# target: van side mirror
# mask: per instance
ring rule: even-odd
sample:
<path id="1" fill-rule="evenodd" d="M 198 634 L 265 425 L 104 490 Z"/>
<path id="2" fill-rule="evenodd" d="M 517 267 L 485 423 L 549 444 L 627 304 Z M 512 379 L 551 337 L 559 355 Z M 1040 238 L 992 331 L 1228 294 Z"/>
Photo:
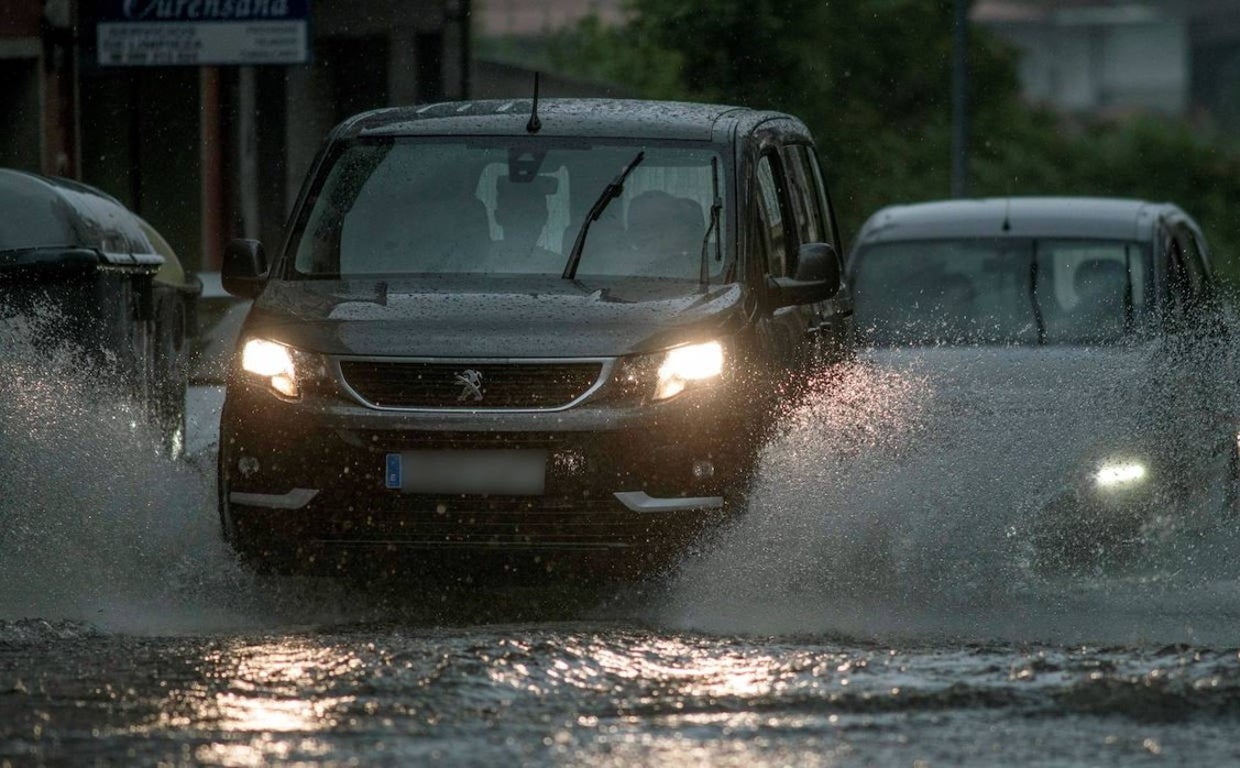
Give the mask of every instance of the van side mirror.
<path id="1" fill-rule="evenodd" d="M 253 299 L 260 293 L 265 283 L 267 268 L 265 253 L 261 241 L 249 239 L 233 239 L 225 247 L 222 260 L 221 280 L 224 290 L 237 298 Z"/>
<path id="2" fill-rule="evenodd" d="M 793 277 L 775 278 L 771 280 L 776 307 L 813 303 L 830 299 L 838 292 L 840 281 L 840 261 L 834 247 L 825 243 L 807 243 L 801 245 L 798 251 L 797 266 Z"/>

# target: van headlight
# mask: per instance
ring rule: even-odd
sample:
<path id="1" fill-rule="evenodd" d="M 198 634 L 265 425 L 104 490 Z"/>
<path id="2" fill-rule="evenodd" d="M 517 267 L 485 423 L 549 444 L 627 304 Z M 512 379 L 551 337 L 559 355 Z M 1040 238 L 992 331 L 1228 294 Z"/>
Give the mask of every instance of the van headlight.
<path id="1" fill-rule="evenodd" d="M 1096 486 L 1102 489 L 1111 490 L 1135 486 L 1145 481 L 1148 471 L 1144 463 L 1137 461 L 1106 462 L 1100 466 L 1093 475 L 1093 479 Z"/>
<path id="2" fill-rule="evenodd" d="M 612 401 L 632 404 L 667 400 L 695 386 L 711 384 L 724 374 L 727 356 L 724 343 L 719 340 L 676 347 L 662 352 L 626 357 L 619 360 L 605 396 Z"/>
<path id="3" fill-rule="evenodd" d="M 295 352 L 288 346 L 261 338 L 254 338 L 247 341 L 243 347 L 241 355 L 241 367 L 243 371 L 263 380 L 274 392 L 287 398 L 299 398 L 300 392 L 297 381 L 297 372 L 294 360 Z"/>
<path id="4" fill-rule="evenodd" d="M 723 373 L 724 359 L 723 345 L 718 340 L 702 343 L 673 348 L 664 353 L 662 361 L 658 369 L 654 400 L 663 400 L 673 397 L 693 385 L 717 379 Z"/>

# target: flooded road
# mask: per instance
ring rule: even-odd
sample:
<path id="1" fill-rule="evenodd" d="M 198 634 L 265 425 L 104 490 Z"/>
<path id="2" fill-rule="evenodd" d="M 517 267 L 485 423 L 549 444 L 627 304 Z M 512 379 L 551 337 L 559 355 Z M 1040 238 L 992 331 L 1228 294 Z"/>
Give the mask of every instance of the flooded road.
<path id="1" fill-rule="evenodd" d="M 354 625 L 168 638 L 102 634 L 66 624 L 7 624 L 0 628 L 0 756 L 13 765 L 68 762 L 143 765 L 387 764 L 562 765 L 990 765 L 999 761 L 1066 765 L 1221 764 L 1240 758 L 1233 734 L 1240 711 L 1240 667 L 1235 652 L 1200 650 L 1181 646 L 1112 648 L 993 644 L 877 644 L 824 637 L 733 637 L 677 632 L 608 621 L 443 627 Z"/>
<path id="2" fill-rule="evenodd" d="M 952 353 L 898 358 L 873 356 L 823 385 L 821 394 L 793 411 L 764 458 L 762 477 L 744 516 L 706 540 L 672 572 L 639 584 L 590 588 L 576 583 L 431 585 L 411 579 L 369 583 L 253 575 L 239 566 L 218 538 L 210 451 L 177 464 L 153 457 L 135 420 L 43 369 L 0 380 L 0 432 L 5 448 L 0 545 L 0 765 L 79 764 L 256 766 L 269 764 L 670 765 L 1078 765 L 1221 764 L 1240 761 L 1240 545 L 1220 487 L 1185 488 L 1145 524 L 1136 550 L 1058 573 L 1038 569 L 1026 523 L 1061 488 L 1087 445 L 1121 437 L 1135 406 L 1110 394 L 1099 398 L 1078 383 L 1123 381 L 1114 360 L 1094 354 L 1091 373 L 1076 356 Z M 14 382 L 45 382 L 35 397 Z M 1055 392 L 1055 409 L 1037 396 Z"/>

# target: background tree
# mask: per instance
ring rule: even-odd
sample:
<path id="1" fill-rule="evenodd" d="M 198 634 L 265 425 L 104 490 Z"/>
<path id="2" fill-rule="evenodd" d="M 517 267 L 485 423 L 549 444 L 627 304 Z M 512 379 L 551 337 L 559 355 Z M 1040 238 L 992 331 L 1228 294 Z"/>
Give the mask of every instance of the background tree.
<path id="1" fill-rule="evenodd" d="M 883 205 L 947 197 L 950 189 L 951 2 L 928 0 L 781 0 L 629 0 L 627 23 L 614 28 L 590 19 L 552 38 L 544 56 L 552 68 L 623 84 L 645 97 L 715 101 L 788 111 L 805 119 L 819 141 L 846 242 L 869 214 Z M 1110 195 L 1175 201 L 1202 222 L 1224 277 L 1240 278 L 1240 217 L 1232 211 L 1240 200 L 1240 152 L 1219 138 L 1194 130 L 1182 121 L 1146 116 L 1111 123 L 1068 118 L 1023 102 L 1016 73 L 1018 53 L 977 27 L 970 34 L 972 133 L 969 189 L 978 196 L 1053 194 Z"/>

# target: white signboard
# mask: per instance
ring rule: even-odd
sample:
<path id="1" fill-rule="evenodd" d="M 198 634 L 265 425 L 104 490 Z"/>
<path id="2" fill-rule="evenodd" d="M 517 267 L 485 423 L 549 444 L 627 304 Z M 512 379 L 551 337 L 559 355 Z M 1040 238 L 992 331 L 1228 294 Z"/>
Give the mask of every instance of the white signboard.
<path id="1" fill-rule="evenodd" d="M 112 0 L 103 4 L 97 26 L 98 63 L 102 66 L 236 65 L 299 64 L 309 61 L 309 3 L 304 0 Z"/>

